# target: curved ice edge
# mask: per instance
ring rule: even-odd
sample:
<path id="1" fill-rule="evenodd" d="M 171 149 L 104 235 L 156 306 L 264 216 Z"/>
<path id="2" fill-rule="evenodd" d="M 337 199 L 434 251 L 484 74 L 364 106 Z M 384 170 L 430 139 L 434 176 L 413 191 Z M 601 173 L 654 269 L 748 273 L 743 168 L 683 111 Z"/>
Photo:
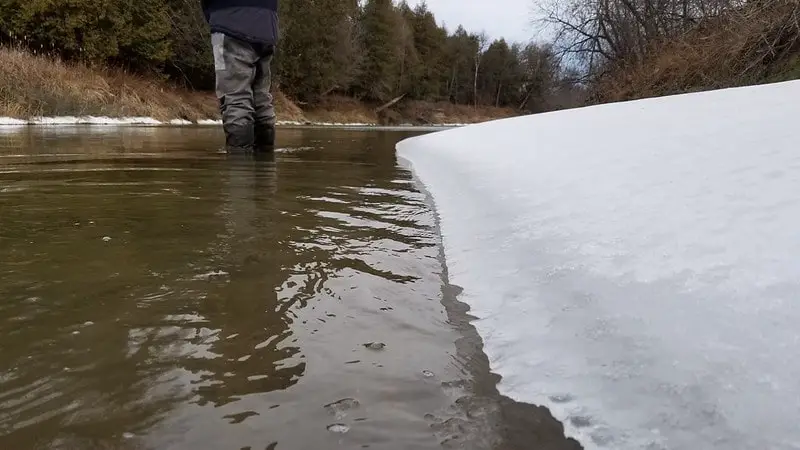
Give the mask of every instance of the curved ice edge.
<path id="1" fill-rule="evenodd" d="M 200 125 L 204 126 L 213 125 L 221 125 L 222 121 L 218 119 L 201 119 L 194 122 L 183 119 L 173 119 L 169 121 L 162 121 L 149 117 L 127 117 L 85 116 L 59 116 L 55 117 L 35 117 L 27 119 L 20 119 L 8 117 L 0 117 L 0 127 L 41 126 L 99 125 L 110 126 L 138 125 L 143 126 L 160 126 L 164 125 L 179 126 Z M 462 123 L 454 123 L 423 125 L 403 124 L 395 126 L 386 126 L 373 123 L 362 123 L 354 122 L 350 123 L 328 122 L 298 121 L 281 120 L 276 123 L 280 126 L 299 126 L 364 128 L 389 129 L 397 129 L 418 128 L 437 129 L 466 126 Z"/>
<path id="2" fill-rule="evenodd" d="M 486 355 L 489 361 L 490 370 L 499 376 L 500 380 L 496 386 L 498 394 L 518 403 L 544 407 L 548 410 L 554 419 L 561 423 L 564 428 L 564 436 L 575 440 L 585 449 L 592 448 L 585 445 L 593 440 L 591 435 L 592 431 L 597 431 L 597 425 L 593 429 L 573 426 L 570 418 L 579 416 L 581 411 L 569 407 L 569 402 L 555 402 L 552 397 L 541 397 L 524 399 L 518 395 L 503 382 L 505 370 L 499 369 L 485 339 L 493 330 L 485 326 L 482 321 L 489 313 L 477 311 L 473 302 L 458 299 L 470 308 L 468 314 L 475 318 L 470 322 L 477 332 L 482 344 L 482 350 Z M 442 227 L 437 205 L 436 197 L 432 193 L 415 168 L 413 161 L 402 152 L 398 142 L 397 153 L 398 165 L 409 171 L 413 181 L 417 188 L 425 197 L 437 219 L 440 232 Z M 444 256 L 443 264 L 447 265 L 449 250 L 445 239 L 442 235 L 442 252 Z M 459 286 L 459 294 L 455 297 L 461 297 L 465 292 L 464 288 L 453 280 L 451 275 L 448 283 L 454 286 Z"/>

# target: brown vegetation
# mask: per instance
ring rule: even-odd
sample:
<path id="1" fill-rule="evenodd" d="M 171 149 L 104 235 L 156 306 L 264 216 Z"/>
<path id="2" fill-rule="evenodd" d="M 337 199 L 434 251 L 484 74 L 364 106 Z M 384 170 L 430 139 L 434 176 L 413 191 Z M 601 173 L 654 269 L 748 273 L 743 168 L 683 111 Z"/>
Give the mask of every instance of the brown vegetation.
<path id="1" fill-rule="evenodd" d="M 519 112 L 511 108 L 484 106 L 475 107 L 468 105 L 439 102 L 435 103 L 416 101 L 410 101 L 402 104 L 398 112 L 400 119 L 416 124 L 433 124 L 448 123 L 452 124 L 473 123 L 519 115 Z"/>
<path id="2" fill-rule="evenodd" d="M 24 50 L 1 47 L 0 52 L 0 116 L 23 118 L 38 116 L 81 116 L 85 115 L 121 117 L 147 116 L 163 120 L 180 118 L 190 120 L 214 117 L 216 108 L 215 101 L 209 95 L 184 92 L 155 80 L 150 80 L 118 70 L 103 69 L 98 70 L 82 64 L 69 64 L 48 56 L 34 55 Z"/>
<path id="3" fill-rule="evenodd" d="M 548 7 L 546 21 L 555 27 L 557 49 L 581 65 L 590 93 L 589 103 L 600 103 L 794 79 L 800 77 L 800 3 L 796 0 L 556 0 Z"/>
<path id="4" fill-rule="evenodd" d="M 406 125 L 457 124 L 474 123 L 519 115 L 519 111 L 509 108 L 486 106 L 475 107 L 468 105 L 460 105 L 447 102 L 431 102 L 411 100 L 399 102 L 390 108 L 376 112 L 381 105 L 373 103 L 365 103 L 345 96 L 328 96 L 321 100 L 316 106 L 305 113 L 307 120 L 322 123 L 364 123 L 386 125 Z"/>
<path id="5" fill-rule="evenodd" d="M 68 63 L 48 55 L 34 55 L 26 50 L 0 47 L 0 117 L 27 118 L 43 116 L 73 116 L 150 117 L 165 121 L 176 119 L 195 121 L 202 119 L 217 119 L 219 114 L 213 93 L 192 91 L 177 87 L 165 81 L 132 74 L 117 69 L 97 68 L 81 63 Z M 401 102 L 380 114 L 375 112 L 376 106 L 343 96 L 327 96 L 306 112 L 280 92 L 274 94 L 279 120 L 299 122 L 393 124 L 410 123 L 417 124 L 468 123 L 515 115 L 516 111 L 506 108 L 480 107 L 416 101 Z"/>
<path id="6" fill-rule="evenodd" d="M 624 100 L 795 79 L 800 77 L 800 3 L 793 1 L 774 1 L 750 4 L 700 22 L 680 36 L 655 43 L 643 59 L 631 62 L 622 62 L 599 79 L 594 91 L 593 102 L 604 102 Z"/>

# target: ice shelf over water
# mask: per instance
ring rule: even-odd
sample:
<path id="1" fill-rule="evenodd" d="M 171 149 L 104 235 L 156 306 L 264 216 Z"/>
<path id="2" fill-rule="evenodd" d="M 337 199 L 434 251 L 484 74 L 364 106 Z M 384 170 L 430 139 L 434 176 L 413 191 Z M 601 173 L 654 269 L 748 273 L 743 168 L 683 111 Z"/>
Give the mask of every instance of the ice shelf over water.
<path id="1" fill-rule="evenodd" d="M 496 121 L 406 139 L 398 144 L 398 156 L 410 166 L 436 205 L 451 282 L 465 289 L 460 299 L 470 305 L 494 370 L 501 375 L 500 392 L 520 401 L 548 406 L 586 449 L 680 449 L 773 450 L 800 449 L 800 108 L 800 81 L 612 104 Z"/>

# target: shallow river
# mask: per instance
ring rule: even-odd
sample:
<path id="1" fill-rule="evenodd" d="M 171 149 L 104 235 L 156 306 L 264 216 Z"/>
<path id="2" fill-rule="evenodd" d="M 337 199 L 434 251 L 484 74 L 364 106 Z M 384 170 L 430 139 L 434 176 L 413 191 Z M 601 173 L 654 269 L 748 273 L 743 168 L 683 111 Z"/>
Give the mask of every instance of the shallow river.
<path id="1" fill-rule="evenodd" d="M 67 128 L 0 129 L 0 449 L 321 449 L 344 448 L 405 449 L 467 448 L 472 449 L 576 449 L 546 410 L 501 398 L 465 306 L 456 300 L 457 288 L 448 285 L 434 211 L 408 171 L 396 162 L 394 143 L 419 131 L 281 129 L 277 154 L 259 159 L 228 157 L 217 152 L 221 137 L 218 128 Z"/>

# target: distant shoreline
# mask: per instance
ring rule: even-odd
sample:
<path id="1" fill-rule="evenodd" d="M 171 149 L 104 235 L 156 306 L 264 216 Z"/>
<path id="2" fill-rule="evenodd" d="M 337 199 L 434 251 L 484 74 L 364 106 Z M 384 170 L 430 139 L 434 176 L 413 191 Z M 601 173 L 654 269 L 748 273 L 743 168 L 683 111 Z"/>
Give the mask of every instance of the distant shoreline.
<path id="1" fill-rule="evenodd" d="M 0 128 L 33 127 L 93 126 L 100 126 L 107 127 L 111 126 L 160 127 L 192 127 L 219 126 L 223 123 L 217 119 L 204 119 L 193 121 L 178 119 L 163 121 L 148 117 L 129 117 L 61 116 L 59 117 L 35 117 L 27 119 L 21 119 L 6 117 L 0 117 Z M 377 129 L 439 129 L 459 127 L 469 125 L 469 123 L 448 123 L 419 125 L 410 123 L 393 125 L 385 125 L 376 123 L 296 121 L 289 120 L 276 122 L 278 127 L 318 128 L 354 128 Z"/>
<path id="2" fill-rule="evenodd" d="M 182 125 L 216 125 L 221 123 L 218 101 L 212 92 L 188 90 L 160 80 L 109 68 L 98 68 L 76 63 L 67 63 L 58 59 L 42 55 L 35 55 L 25 50 L 0 46 L 0 118 L 0 126 L 49 125 Z M 445 101 L 400 101 L 390 106 L 373 104 L 349 97 L 331 94 L 322 98 L 312 106 L 302 107 L 277 89 L 273 94 L 275 108 L 280 126 L 357 126 L 362 127 L 393 126 L 453 126 L 521 115 L 521 111 L 495 106 L 455 104 Z"/>

